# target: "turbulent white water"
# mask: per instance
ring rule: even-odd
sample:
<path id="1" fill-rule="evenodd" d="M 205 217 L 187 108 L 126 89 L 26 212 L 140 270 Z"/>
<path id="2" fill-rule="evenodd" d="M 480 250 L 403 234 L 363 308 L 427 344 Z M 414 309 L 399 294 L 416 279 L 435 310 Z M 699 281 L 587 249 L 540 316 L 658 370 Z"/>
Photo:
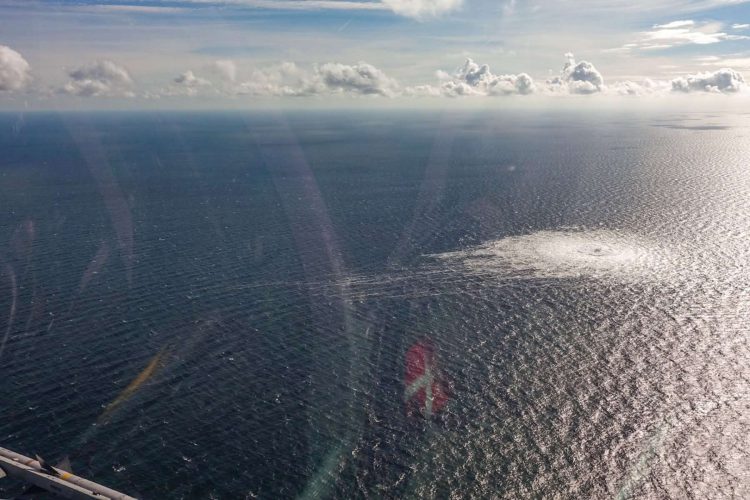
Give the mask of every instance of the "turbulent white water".
<path id="1" fill-rule="evenodd" d="M 635 277 L 640 278 L 663 271 L 668 261 L 664 249 L 632 233 L 608 230 L 572 230 L 540 231 L 525 235 L 508 237 L 493 241 L 465 250 L 440 254 L 433 256 L 448 262 L 459 264 L 472 271 L 477 272 L 550 278 L 584 276 L 592 277 L 601 276 Z"/>

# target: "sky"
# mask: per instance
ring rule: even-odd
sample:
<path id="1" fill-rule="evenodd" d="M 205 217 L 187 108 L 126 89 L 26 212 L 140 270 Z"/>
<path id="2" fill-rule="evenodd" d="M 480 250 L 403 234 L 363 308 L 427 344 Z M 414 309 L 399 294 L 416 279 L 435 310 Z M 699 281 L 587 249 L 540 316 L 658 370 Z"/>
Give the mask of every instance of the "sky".
<path id="1" fill-rule="evenodd" d="M 518 105 L 569 99 L 576 103 L 688 98 L 693 102 L 708 98 L 750 104 L 750 22 L 750 0 L 317 0 L 5 0 L 0 3 L 0 109 L 199 108 L 250 108 L 262 106 L 411 105 Z"/>

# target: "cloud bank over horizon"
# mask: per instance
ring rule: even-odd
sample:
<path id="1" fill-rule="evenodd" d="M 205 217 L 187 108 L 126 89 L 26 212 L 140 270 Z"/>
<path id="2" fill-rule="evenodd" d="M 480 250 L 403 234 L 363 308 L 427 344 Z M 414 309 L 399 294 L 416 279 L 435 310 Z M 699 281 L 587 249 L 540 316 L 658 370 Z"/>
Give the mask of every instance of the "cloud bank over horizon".
<path id="1" fill-rule="evenodd" d="M 326 95 L 350 95 L 392 97 L 447 97 L 452 98 L 475 97 L 525 96 L 534 94 L 552 96 L 576 95 L 587 96 L 598 94 L 613 96 L 649 96 L 695 92 L 733 94 L 741 93 L 746 87 L 743 75 L 734 69 L 725 68 L 712 72 L 689 74 L 670 80 L 615 81 L 606 87 L 603 76 L 592 63 L 584 60 L 578 63 L 572 53 L 566 53 L 564 66 L 558 76 L 538 85 L 528 73 L 508 74 L 494 74 L 488 64 L 480 64 L 469 58 L 453 74 L 437 69 L 438 84 L 429 83 L 411 86 L 401 86 L 398 81 L 379 68 L 365 62 L 353 64 L 333 63 L 316 64 L 310 72 L 291 62 L 284 62 L 261 69 L 254 69 L 249 79 L 240 82 L 225 90 L 228 94 L 276 97 L 306 97 Z M 209 80 L 195 76 L 191 70 L 177 77 L 191 89 L 201 87 L 218 93 L 217 87 Z"/>
<path id="2" fill-rule="evenodd" d="M 573 0 L 562 2 L 507 0 L 78 0 L 70 3 L 57 0 L 10 0 L 0 3 L 0 108 L 74 107 L 80 109 L 114 107 L 211 107 L 279 103 L 282 99 L 315 106 L 345 102 L 418 102 L 437 106 L 441 99 L 469 104 L 488 99 L 533 103 L 542 99 L 589 99 L 594 103 L 616 98 L 682 98 L 687 105 L 702 96 L 750 97 L 746 78 L 750 73 L 750 0 Z"/>
<path id="3" fill-rule="evenodd" d="M 577 61 L 573 53 L 566 53 L 560 74 L 539 84 L 527 72 L 496 74 L 487 63 L 479 64 L 470 57 L 452 73 L 436 70 L 438 82 L 413 85 L 402 85 L 384 70 L 364 61 L 351 64 L 336 62 L 317 63 L 305 68 L 293 62 L 282 62 L 261 67 L 245 68 L 230 59 L 219 59 L 197 70 L 185 69 L 158 89 L 141 88 L 124 66 L 110 59 L 102 59 L 80 65 L 66 72 L 67 81 L 60 86 L 48 86 L 52 93 L 80 98 L 122 98 L 167 99 L 177 97 L 202 98 L 222 98 L 247 96 L 261 98 L 344 96 L 379 97 L 384 98 L 440 97 L 459 98 L 471 97 L 597 95 L 637 97 L 695 93 L 716 94 L 747 94 L 744 77 L 739 71 L 729 68 L 685 74 L 669 80 L 644 79 L 640 81 L 621 80 L 605 85 L 605 78 L 593 63 L 585 60 Z M 7 46 L 0 45 L 0 95 L 27 91 L 32 78 L 31 66 L 19 52 Z"/>

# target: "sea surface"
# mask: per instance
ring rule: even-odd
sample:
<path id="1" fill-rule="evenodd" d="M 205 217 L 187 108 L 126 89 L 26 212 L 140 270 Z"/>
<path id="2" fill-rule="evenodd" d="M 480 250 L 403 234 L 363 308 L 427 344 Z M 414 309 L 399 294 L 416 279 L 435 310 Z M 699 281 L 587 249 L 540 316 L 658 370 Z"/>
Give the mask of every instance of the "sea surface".
<path id="1" fill-rule="evenodd" d="M 750 114 L 525 111 L 521 112 L 73 113 L 0 114 L 0 446 L 55 462 L 69 455 L 75 472 L 142 499 L 341 498 L 684 498 L 711 499 L 750 498 Z M 419 341 L 435 346 L 435 373 L 448 393 L 448 403 L 429 418 L 407 413 L 404 400 L 405 353 Z M 20 484 L 0 481 L 0 497 L 21 492 Z"/>

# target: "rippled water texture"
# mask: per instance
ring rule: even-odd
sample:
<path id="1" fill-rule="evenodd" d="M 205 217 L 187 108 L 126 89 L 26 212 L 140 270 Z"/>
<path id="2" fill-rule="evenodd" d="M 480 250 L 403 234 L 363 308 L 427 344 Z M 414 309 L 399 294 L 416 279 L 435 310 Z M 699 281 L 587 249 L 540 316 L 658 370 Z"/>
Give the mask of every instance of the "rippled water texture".
<path id="1" fill-rule="evenodd" d="M 0 127 L 0 311 L 0 445 L 54 462 L 69 454 L 75 471 L 142 498 L 750 498 L 750 130 L 746 115 L 583 113 L 481 114 L 353 113 L 287 115 L 195 114 L 2 115 Z M 404 355 L 417 341 L 434 349 L 434 374 L 449 397 L 432 420 L 407 415 L 404 400 Z M 18 484 L 5 481 L 2 497 L 20 491 Z"/>

